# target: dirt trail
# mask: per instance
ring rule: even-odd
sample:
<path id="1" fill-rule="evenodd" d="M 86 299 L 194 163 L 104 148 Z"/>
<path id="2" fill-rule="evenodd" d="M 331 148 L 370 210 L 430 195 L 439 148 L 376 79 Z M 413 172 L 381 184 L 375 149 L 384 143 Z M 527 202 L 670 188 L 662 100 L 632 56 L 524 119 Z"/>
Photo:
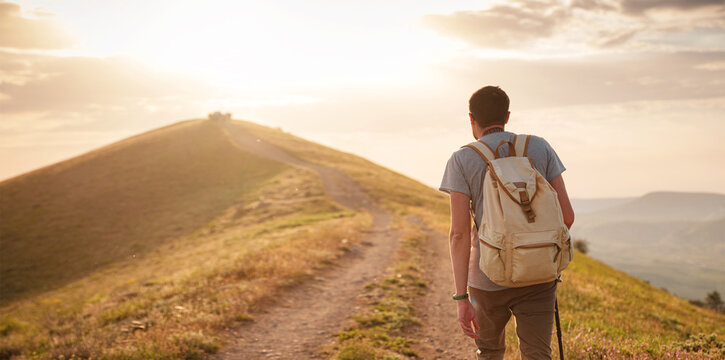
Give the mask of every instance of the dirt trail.
<path id="1" fill-rule="evenodd" d="M 322 165 L 308 162 L 294 157 L 283 150 L 267 142 L 257 138 L 250 134 L 241 126 L 228 122 L 219 124 L 244 151 L 250 152 L 258 156 L 270 159 L 291 165 L 315 171 L 319 174 L 326 192 L 333 200 L 346 207 L 358 210 L 362 209 L 373 212 L 379 212 L 383 211 L 374 206 L 368 197 L 356 183 L 340 170 Z"/>
<path id="2" fill-rule="evenodd" d="M 324 186 L 331 198 L 344 206 L 359 210 L 370 211 L 375 217 L 372 231 L 365 234 L 362 243 L 365 247 L 355 249 L 345 258 L 344 265 L 329 271 L 314 282 L 289 291 L 279 304 L 268 309 L 267 313 L 256 315 L 254 323 L 234 329 L 230 335 L 230 343 L 211 359 L 299 359 L 324 358 L 319 352 L 321 347 L 335 341 L 332 335 L 341 330 L 350 315 L 362 304 L 358 297 L 365 285 L 375 280 L 387 266 L 398 245 L 397 234 L 390 229 L 391 216 L 374 205 L 365 194 L 352 180 L 339 170 L 297 159 L 277 147 L 253 137 L 240 126 L 225 122 L 222 127 L 241 148 L 257 155 L 292 165 L 316 171 L 321 177 Z M 427 294 L 416 301 L 414 305 L 420 312 L 425 325 L 416 329 L 412 337 L 418 340 L 415 349 L 421 359 L 475 359 L 475 345 L 472 340 L 464 335 L 457 324 L 457 309 L 450 296 L 454 290 L 447 236 L 433 230 L 416 220 L 417 224 L 427 232 L 426 272 L 429 288 Z"/>
<path id="3" fill-rule="evenodd" d="M 256 155 L 314 171 L 320 174 L 325 189 L 332 199 L 349 208 L 368 211 L 373 214 L 373 228 L 362 236 L 361 247 L 353 247 L 343 260 L 344 266 L 338 266 L 317 277 L 314 282 L 302 285 L 287 292 L 278 303 L 266 309 L 266 313 L 256 314 L 254 322 L 230 331 L 228 345 L 210 358 L 215 359 L 293 359 L 320 358 L 319 349 L 335 341 L 333 335 L 341 330 L 344 323 L 359 304 L 358 296 L 366 284 L 375 280 L 387 266 L 398 245 L 397 235 L 390 227 L 391 215 L 376 207 L 358 185 L 339 170 L 303 161 L 293 157 L 277 147 L 253 137 L 240 126 L 232 123 L 219 124 L 241 148 Z"/>
<path id="4" fill-rule="evenodd" d="M 457 308 L 451 296 L 455 290 L 449 253 L 447 236 L 424 226 L 419 220 L 417 223 L 427 232 L 427 249 L 425 262 L 429 265 L 426 271 L 429 289 L 426 295 L 414 303 L 415 308 L 420 310 L 420 315 L 425 325 L 417 329 L 415 338 L 419 341 L 415 348 L 421 359 L 476 359 L 476 348 L 474 340 L 464 335 L 457 322 Z"/>

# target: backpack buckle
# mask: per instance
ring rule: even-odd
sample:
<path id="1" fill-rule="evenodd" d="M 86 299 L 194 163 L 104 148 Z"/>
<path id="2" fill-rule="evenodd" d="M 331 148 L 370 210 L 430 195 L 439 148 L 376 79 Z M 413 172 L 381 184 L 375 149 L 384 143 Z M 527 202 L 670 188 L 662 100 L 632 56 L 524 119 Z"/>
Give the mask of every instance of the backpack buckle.
<path id="1" fill-rule="evenodd" d="M 521 206 L 524 213 L 526 214 L 528 223 L 532 223 L 535 222 L 535 214 L 532 208 L 531 207 L 530 200 L 528 194 L 525 190 L 523 190 L 519 192 Z"/>

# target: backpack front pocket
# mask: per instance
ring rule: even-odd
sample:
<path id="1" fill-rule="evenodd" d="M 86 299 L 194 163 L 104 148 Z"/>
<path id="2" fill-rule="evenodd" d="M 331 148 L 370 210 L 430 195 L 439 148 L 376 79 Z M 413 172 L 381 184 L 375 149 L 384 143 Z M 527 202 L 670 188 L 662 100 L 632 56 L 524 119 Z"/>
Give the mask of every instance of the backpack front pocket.
<path id="1" fill-rule="evenodd" d="M 560 249 L 558 242 L 558 231 L 554 230 L 550 231 L 546 231 L 522 233 L 513 234 L 512 272 L 511 277 L 512 282 L 517 283 L 534 283 L 552 281 L 556 279 L 558 275 L 558 256 Z"/>
<path id="2" fill-rule="evenodd" d="M 480 254 L 479 267 L 489 279 L 495 283 L 505 281 L 504 250 L 501 243 L 502 235 L 495 233 L 494 232 L 495 240 L 488 236 L 484 232 L 479 234 Z"/>

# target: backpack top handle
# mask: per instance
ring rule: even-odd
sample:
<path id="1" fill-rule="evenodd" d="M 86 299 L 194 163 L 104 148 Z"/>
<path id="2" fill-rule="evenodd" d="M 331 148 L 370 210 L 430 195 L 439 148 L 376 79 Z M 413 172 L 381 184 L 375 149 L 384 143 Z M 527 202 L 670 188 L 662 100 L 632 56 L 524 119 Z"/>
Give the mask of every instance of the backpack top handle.
<path id="1" fill-rule="evenodd" d="M 495 150 L 496 158 L 499 158 L 504 157 L 499 153 L 499 149 L 503 144 L 508 144 L 509 151 L 508 152 L 509 156 L 517 156 L 516 153 L 515 146 L 512 142 L 504 140 L 502 140 L 497 146 Z"/>

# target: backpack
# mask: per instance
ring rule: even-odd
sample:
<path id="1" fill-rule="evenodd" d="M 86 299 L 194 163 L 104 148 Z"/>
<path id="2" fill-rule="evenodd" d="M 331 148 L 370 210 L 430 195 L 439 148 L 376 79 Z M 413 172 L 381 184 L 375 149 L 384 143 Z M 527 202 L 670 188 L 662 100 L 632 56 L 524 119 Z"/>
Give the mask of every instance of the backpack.
<path id="1" fill-rule="evenodd" d="M 556 192 L 546 179 L 538 172 L 531 161 L 526 155 L 530 135 L 516 135 L 514 143 L 502 140 L 494 150 L 480 140 L 464 146 L 475 150 L 488 164 L 484 177 L 482 188 L 483 212 L 482 223 L 478 228 L 480 247 L 480 257 L 479 266 L 489 279 L 499 285 L 509 287 L 521 287 L 557 280 L 573 258 L 573 252 L 569 232 L 563 220 L 563 216 Z M 500 157 L 499 148 L 504 145 L 508 145 L 509 157 Z"/>

